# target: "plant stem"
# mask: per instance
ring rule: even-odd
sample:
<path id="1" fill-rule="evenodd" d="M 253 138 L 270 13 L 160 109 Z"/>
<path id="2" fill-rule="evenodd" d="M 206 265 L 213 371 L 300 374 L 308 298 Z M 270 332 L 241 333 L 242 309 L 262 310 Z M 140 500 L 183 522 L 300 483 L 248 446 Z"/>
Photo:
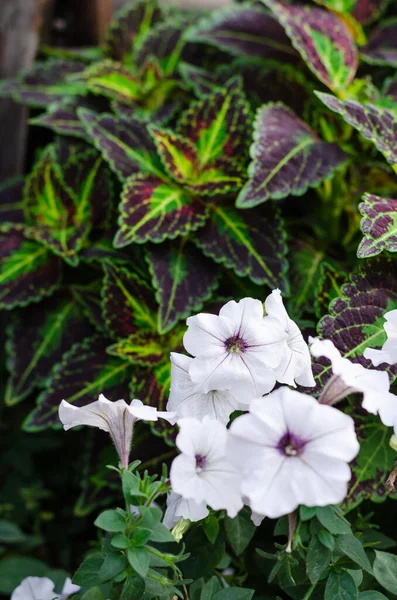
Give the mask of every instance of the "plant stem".
<path id="1" fill-rule="evenodd" d="M 316 583 L 311 586 L 306 594 L 303 599 L 304 600 L 308 600 L 313 592 L 317 585 L 317 583 Z"/>

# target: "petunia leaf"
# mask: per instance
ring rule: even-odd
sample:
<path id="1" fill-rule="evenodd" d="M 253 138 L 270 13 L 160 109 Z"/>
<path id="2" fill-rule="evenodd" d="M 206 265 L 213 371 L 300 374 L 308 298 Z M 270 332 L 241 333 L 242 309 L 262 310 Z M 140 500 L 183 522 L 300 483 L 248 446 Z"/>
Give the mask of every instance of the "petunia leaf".
<path id="1" fill-rule="evenodd" d="M 105 351 L 111 340 L 98 336 L 93 336 L 73 346 L 63 357 L 61 362 L 54 366 L 46 389 L 39 396 L 37 406 L 28 416 L 23 425 L 25 431 L 39 431 L 51 427 L 59 425 L 58 412 L 60 401 L 64 399 L 77 406 L 85 405 L 97 399 L 98 395 L 102 393 L 109 399 L 114 401 L 123 398 L 129 398 L 129 385 L 132 375 L 132 367 L 130 363 L 111 356 Z"/>
<path id="2" fill-rule="evenodd" d="M 206 258 L 191 244 L 182 238 L 177 242 L 166 242 L 159 246 L 152 245 L 148 250 L 148 258 L 149 266 L 152 276 L 153 285 L 156 291 L 156 297 L 159 304 L 158 319 L 158 331 L 163 334 L 169 331 L 177 321 L 191 315 L 193 311 L 199 311 L 202 307 L 204 301 L 210 298 L 217 284 L 218 275 L 211 262 Z"/>
<path id="3" fill-rule="evenodd" d="M 239 194 L 236 204 L 239 208 L 250 208 L 266 201 L 271 198 L 278 199 L 291 195 L 303 195 L 309 187 L 315 187 L 323 180 L 331 177 L 336 169 L 342 166 L 345 161 L 345 155 L 336 144 L 323 142 L 306 123 L 299 119 L 291 109 L 281 103 L 270 103 L 259 109 L 255 120 L 254 131 L 254 142 L 251 147 L 250 153 L 252 158 L 248 173 L 250 178 Z"/>
<path id="4" fill-rule="evenodd" d="M 5 224 L 24 224 L 23 199 L 23 192 L 25 181 L 23 177 L 14 177 L 16 178 L 8 179 L 0 184 L 0 223 L 2 228 L 4 228 Z"/>
<path id="5" fill-rule="evenodd" d="M 348 100 L 342 101 L 331 95 L 318 92 L 316 94 L 329 109 L 341 115 L 345 121 L 346 121 L 356 129 L 367 139 L 373 142 L 377 149 L 382 152 L 388 162 L 392 165 L 397 165 L 397 148 L 396 144 L 397 134 L 397 116 L 393 111 L 370 104 L 363 104 L 354 100 Z"/>
<path id="6" fill-rule="evenodd" d="M 0 308 L 9 309 L 19 306 L 25 306 L 31 302 L 36 302 L 47 295 L 51 295 L 60 283 L 62 272 L 61 261 L 45 247 L 25 238 L 22 232 L 14 227 L 0 232 Z"/>
<path id="7" fill-rule="evenodd" d="M 53 366 L 72 345 L 93 333 L 93 329 L 72 296 L 59 291 L 39 304 L 36 310 L 31 311 L 21 310 L 13 312 L 8 332 L 7 350 L 8 354 L 7 366 L 10 373 L 5 394 L 5 400 L 8 405 L 13 405 L 24 399 L 32 390 L 35 386 L 43 384 L 48 377 Z"/>
<path id="8" fill-rule="evenodd" d="M 103 315 L 111 337 L 117 339 L 122 339 L 143 331 L 153 332 L 157 331 L 156 314 L 156 305 L 153 293 L 148 284 L 135 274 L 123 267 L 119 267 L 109 262 L 104 263 L 105 276 L 103 284 L 102 296 Z"/>
<path id="9" fill-rule="evenodd" d="M 139 47 L 142 39 L 152 26 L 161 21 L 163 14 L 158 2 L 154 0 L 137 0 L 126 4 L 122 9 L 115 14 L 114 19 L 109 26 L 106 34 L 105 45 L 105 50 L 107 55 L 114 60 L 128 63 L 131 62 L 131 56 L 133 47 Z"/>
<path id="10" fill-rule="evenodd" d="M 197 232 L 195 240 L 205 255 L 210 257 L 218 263 L 223 264 L 241 277 L 247 276 L 255 283 L 259 285 L 267 285 L 271 288 L 279 287 L 284 293 L 288 292 L 288 282 L 286 276 L 288 265 L 286 257 L 287 250 L 286 243 L 286 236 L 282 220 L 278 208 L 270 205 L 255 211 L 238 211 L 233 206 L 219 205 L 213 205 L 209 223 L 203 228 Z"/>
<path id="11" fill-rule="evenodd" d="M 109 354 L 140 365 L 146 366 L 156 364 L 164 358 L 164 347 L 160 340 L 156 335 L 145 333 L 137 333 L 126 338 L 121 339 L 116 343 L 111 345 L 106 349 Z"/>
<path id="12" fill-rule="evenodd" d="M 19 77 L 15 80 L 2 82 L 0 86 L 0 97 L 10 97 L 19 102 L 35 107 L 45 107 L 55 102 L 60 102 L 67 96 L 71 97 L 85 94 L 85 86 L 78 82 L 69 82 L 66 77 L 82 72 L 85 66 L 82 62 L 59 59 L 51 59 L 45 62 L 36 62 L 32 68 L 21 73 Z"/>
<path id="13" fill-rule="evenodd" d="M 95 145 L 102 153 L 104 157 L 122 181 L 135 173 L 145 172 L 149 173 L 156 172 L 160 164 L 153 141 L 147 131 L 146 125 L 140 121 L 133 118 L 127 119 L 109 114 L 98 115 L 91 111 L 80 109 L 78 115 Z"/>
<path id="14" fill-rule="evenodd" d="M 364 201 L 359 205 L 359 209 L 364 218 L 361 221 L 361 229 L 365 236 L 358 247 L 357 254 L 358 258 L 366 258 L 377 255 L 384 250 L 391 252 L 397 252 L 397 199 L 383 198 L 370 194 L 365 194 L 363 198 Z"/>
<path id="15" fill-rule="evenodd" d="M 124 187 L 119 208 L 120 212 L 119 227 L 114 243 L 115 247 L 120 248 L 132 243 L 143 243 L 147 241 L 160 242 L 167 238 L 173 238 L 194 231 L 204 224 L 207 216 L 207 207 L 189 192 L 163 177 L 139 175 L 134 175 L 127 180 Z"/>
<path id="16" fill-rule="evenodd" d="M 297 55 L 283 29 L 275 18 L 270 14 L 264 8 L 247 3 L 243 3 L 213 11 L 211 16 L 202 18 L 187 34 L 189 40 L 211 44 L 222 50 L 227 51 L 234 55 L 240 56 L 259 57 L 263 59 L 274 59 L 282 61 L 295 59 Z"/>
<path id="17" fill-rule="evenodd" d="M 381 22 L 378 26 L 370 35 L 367 43 L 361 50 L 362 56 L 367 63 L 377 65 L 393 67 L 397 67 L 397 18 L 394 17 Z"/>
<path id="18" fill-rule="evenodd" d="M 355 42 L 347 25 L 334 13 L 319 7 L 286 4 L 278 0 L 262 0 L 273 12 L 276 17 L 283 26 L 293 45 L 305 61 L 307 65 L 323 83 L 333 90 L 342 90 L 347 88 L 354 78 L 358 64 L 358 57 Z"/>

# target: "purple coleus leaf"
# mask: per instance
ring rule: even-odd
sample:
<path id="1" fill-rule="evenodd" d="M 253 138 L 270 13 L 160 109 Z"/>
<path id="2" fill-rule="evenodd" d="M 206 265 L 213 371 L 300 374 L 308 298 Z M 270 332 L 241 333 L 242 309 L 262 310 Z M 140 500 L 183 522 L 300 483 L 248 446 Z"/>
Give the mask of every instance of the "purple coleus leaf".
<path id="1" fill-rule="evenodd" d="M 104 262 L 104 268 L 105 274 L 102 292 L 102 304 L 103 316 L 112 339 L 123 339 L 143 331 L 152 332 L 157 332 L 157 321 L 156 316 L 157 308 L 152 289 L 144 280 L 126 268 L 117 266 L 109 262 Z"/>
<path id="2" fill-rule="evenodd" d="M 138 333 L 122 339 L 112 345 L 108 346 L 107 351 L 110 355 L 117 356 L 134 364 L 148 366 L 157 364 L 164 358 L 164 346 L 161 339 L 156 335 L 149 333 Z"/>
<path id="3" fill-rule="evenodd" d="M 62 360 L 54 366 L 45 390 L 39 396 L 36 407 L 28 416 L 23 425 L 25 431 L 38 431 L 60 425 L 58 415 L 59 403 L 64 399 L 78 407 L 94 401 L 101 392 L 109 399 L 115 401 L 123 397 L 128 402 L 129 394 L 129 386 L 133 373 L 133 368 L 130 363 L 111 356 L 106 352 L 106 348 L 109 344 L 110 340 L 101 336 L 95 335 L 75 345 L 63 355 Z"/>
<path id="4" fill-rule="evenodd" d="M 0 231 L 0 309 L 10 309 L 16 306 L 25 306 L 31 302 L 36 302 L 47 295 L 51 295 L 60 284 L 62 272 L 62 265 L 60 260 L 44 246 L 25 238 L 20 228 L 14 227 L 7 227 L 6 231 Z"/>
<path id="5" fill-rule="evenodd" d="M 113 62 L 113 61 L 106 60 L 102 62 L 95 63 L 85 69 L 85 71 L 79 77 L 81 84 L 85 84 L 87 90 L 94 94 L 102 95 L 111 99 L 120 101 L 129 105 L 133 105 L 141 98 L 141 84 L 137 76 L 120 63 Z"/>
<path id="6" fill-rule="evenodd" d="M 397 18 L 393 17 L 382 22 L 378 26 L 370 35 L 367 44 L 360 50 L 365 61 L 372 64 L 384 66 L 397 67 Z"/>
<path id="7" fill-rule="evenodd" d="M 7 367 L 10 373 L 5 394 L 5 400 L 8 405 L 13 405 L 24 399 L 35 387 L 44 383 L 48 377 L 54 365 L 61 359 L 63 354 L 75 343 L 94 333 L 93 329 L 71 294 L 59 290 L 49 298 L 44 299 L 38 306 L 36 310 L 30 311 L 23 310 L 13 311 L 10 325 L 7 332 L 8 336 L 7 345 Z"/>
<path id="8" fill-rule="evenodd" d="M 107 55 L 114 60 L 124 62 L 130 62 L 133 48 L 138 46 L 147 32 L 164 17 L 158 2 L 154 0 L 138 0 L 133 3 L 129 3 L 116 14 L 114 20 L 109 26 L 106 36 L 105 43 L 105 50 Z"/>
<path id="9" fill-rule="evenodd" d="M 91 111 L 79 110 L 78 115 L 95 145 L 101 152 L 116 174 L 123 180 L 134 174 L 143 173 L 157 173 L 159 166 L 159 161 L 154 143 L 147 131 L 147 125 L 139 120 L 132 118 L 128 119 L 108 114 L 98 115 Z"/>
<path id="10" fill-rule="evenodd" d="M 290 5 L 277 0 L 262 0 L 272 11 L 284 28 L 293 45 L 299 52 L 309 68 L 315 73 L 320 80 L 332 90 L 344 90 L 354 79 L 358 64 L 358 57 L 355 42 L 347 25 L 334 13 L 318 7 L 299 5 Z"/>
<path id="11" fill-rule="evenodd" d="M 329 309 L 329 314 L 323 317 L 318 324 L 318 333 L 322 338 L 331 339 L 343 356 L 368 368 L 374 368 L 371 361 L 362 356 L 367 347 L 380 348 L 386 340 L 386 334 L 384 328 L 384 313 L 397 308 L 397 265 L 395 261 L 382 257 L 367 260 L 361 265 L 360 272 L 351 276 L 351 282 L 341 286 L 341 296 L 331 302 Z M 324 385 L 331 374 L 331 366 L 320 358 L 313 367 L 319 384 Z M 376 368 L 380 370 L 387 370 L 392 377 L 397 376 L 397 365 L 390 366 L 383 364 Z"/>
<path id="12" fill-rule="evenodd" d="M 17 177 L 7 180 L 0 184 L 0 221 L 2 228 L 6 223 L 20 224 L 24 224 L 23 199 L 23 192 L 25 181 L 23 177 Z"/>
<path id="13" fill-rule="evenodd" d="M 363 198 L 364 201 L 359 205 L 359 209 L 363 217 L 361 221 L 361 229 L 365 236 L 358 247 L 357 254 L 358 258 L 367 258 L 378 254 L 385 250 L 392 252 L 397 252 L 397 199 L 384 198 L 370 194 L 365 194 Z"/>
<path id="14" fill-rule="evenodd" d="M 182 238 L 175 242 L 166 242 L 159 246 L 150 246 L 147 254 L 153 285 L 156 291 L 156 298 L 159 304 L 158 317 L 158 331 L 163 334 L 169 331 L 179 319 L 183 319 L 200 310 L 205 300 L 209 299 L 217 285 L 218 273 L 211 261 L 204 257 L 192 244 Z"/>
<path id="15" fill-rule="evenodd" d="M 249 211 L 245 212 L 236 210 L 234 207 L 225 205 L 213 205 L 211 212 L 211 217 L 207 225 L 196 233 L 195 240 L 206 256 L 234 271 L 240 277 L 248 276 L 253 282 L 259 285 L 267 285 L 271 288 L 279 287 L 284 293 L 288 293 L 288 282 L 286 276 L 288 265 L 286 257 L 287 250 L 286 241 L 286 236 L 278 208 L 270 205 L 253 212 Z"/>
<path id="16" fill-rule="evenodd" d="M 392 76 L 394 77 L 387 78 L 384 83 L 382 90 L 382 97 L 389 96 L 392 98 L 394 102 L 397 102 L 397 76 Z"/>
<path id="17" fill-rule="evenodd" d="M 230 78 L 230 72 L 228 77 L 219 76 L 218 74 L 207 70 L 186 62 L 184 62 L 179 65 L 179 71 L 184 81 L 188 87 L 192 89 L 197 97 L 201 97 L 211 93 L 214 89 L 216 87 L 224 85 L 226 79 Z"/>
<path id="18" fill-rule="evenodd" d="M 102 288 L 102 278 L 101 280 L 95 281 L 87 285 L 75 285 L 71 286 L 70 290 L 74 298 L 88 321 L 94 328 L 98 332 L 107 335 L 107 327 L 102 312 L 101 292 Z"/>
<path id="19" fill-rule="evenodd" d="M 129 178 L 126 182 L 123 190 L 121 202 L 119 207 L 120 211 L 119 228 L 114 241 L 115 247 L 120 248 L 132 243 L 143 243 L 147 241 L 152 241 L 158 243 L 168 238 L 173 238 L 194 231 L 204 224 L 207 217 L 208 207 L 188 191 L 165 178 L 152 175 L 136 175 Z"/>
<path id="20" fill-rule="evenodd" d="M 11 81 L 4 81 L 0 86 L 0 96 L 12 97 L 16 101 L 35 107 L 45 107 L 55 102 L 61 102 L 67 96 L 85 95 L 85 86 L 78 82 L 72 82 L 67 80 L 68 76 L 83 72 L 84 67 L 84 63 L 76 61 L 71 61 L 63 59 L 51 59 L 45 62 L 37 62 L 31 69 L 24 72 L 15 80 Z"/>
<path id="21" fill-rule="evenodd" d="M 367 25 L 377 20 L 383 12 L 387 6 L 390 0 L 357 0 L 353 10 L 352 14 L 356 21 L 364 25 Z"/>
<path id="22" fill-rule="evenodd" d="M 188 39 L 197 42 L 204 42 L 238 56 L 257 57 L 263 59 L 274 59 L 282 61 L 296 60 L 297 55 L 283 29 L 275 18 L 262 7 L 246 3 L 241 5 L 235 5 L 215 11 L 208 17 L 202 18 L 197 25 L 190 30 L 187 34 Z"/>
<path id="23" fill-rule="evenodd" d="M 239 208 L 249 208 L 266 201 L 271 198 L 278 199 L 291 195 L 303 195 L 309 187 L 315 187 L 323 180 L 332 177 L 334 170 L 342 166 L 345 161 L 345 155 L 336 144 L 324 142 L 314 133 L 309 126 L 297 117 L 294 112 L 281 103 L 269 103 L 258 110 L 254 126 L 254 141 L 250 153 L 253 160 L 248 171 L 250 178 L 238 196 L 236 204 Z"/>
<path id="24" fill-rule="evenodd" d="M 348 100 L 342 101 L 331 95 L 318 92 L 316 94 L 329 109 L 341 115 L 343 119 L 355 128 L 367 139 L 373 142 L 378 150 L 383 154 L 388 162 L 392 165 L 397 165 L 397 116 L 393 111 L 370 104 L 363 104 L 354 100 Z"/>

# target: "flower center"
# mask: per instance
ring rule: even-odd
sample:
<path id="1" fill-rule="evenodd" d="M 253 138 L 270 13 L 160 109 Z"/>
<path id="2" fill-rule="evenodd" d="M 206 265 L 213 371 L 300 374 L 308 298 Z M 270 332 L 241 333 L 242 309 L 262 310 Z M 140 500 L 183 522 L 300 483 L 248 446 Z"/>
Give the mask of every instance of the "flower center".
<path id="1" fill-rule="evenodd" d="M 277 444 L 277 448 L 280 452 L 286 456 L 291 457 L 297 456 L 301 455 L 306 444 L 306 442 L 294 434 L 287 431 L 282 437 Z"/>
<path id="2" fill-rule="evenodd" d="M 237 335 L 236 335 L 229 338 L 225 341 L 225 346 L 227 350 L 229 353 L 240 354 L 245 352 L 248 346 L 244 339 L 243 339 Z"/>
<path id="3" fill-rule="evenodd" d="M 205 456 L 198 454 L 196 456 L 195 454 L 196 465 L 196 469 L 197 469 L 201 470 L 205 468 L 207 464 L 207 460 Z"/>

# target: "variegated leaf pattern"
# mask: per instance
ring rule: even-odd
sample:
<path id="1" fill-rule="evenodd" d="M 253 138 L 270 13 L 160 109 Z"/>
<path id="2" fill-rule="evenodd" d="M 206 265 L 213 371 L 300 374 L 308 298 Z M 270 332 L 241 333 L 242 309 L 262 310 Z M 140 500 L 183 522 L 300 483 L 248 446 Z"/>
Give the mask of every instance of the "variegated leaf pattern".
<path id="1" fill-rule="evenodd" d="M 363 217 L 361 221 L 361 229 L 365 236 L 358 247 L 357 254 L 359 258 L 366 258 L 377 255 L 384 250 L 391 252 L 397 252 L 397 199 L 385 198 L 370 194 L 366 194 L 363 199 L 363 202 L 359 205 L 359 209 Z"/>

